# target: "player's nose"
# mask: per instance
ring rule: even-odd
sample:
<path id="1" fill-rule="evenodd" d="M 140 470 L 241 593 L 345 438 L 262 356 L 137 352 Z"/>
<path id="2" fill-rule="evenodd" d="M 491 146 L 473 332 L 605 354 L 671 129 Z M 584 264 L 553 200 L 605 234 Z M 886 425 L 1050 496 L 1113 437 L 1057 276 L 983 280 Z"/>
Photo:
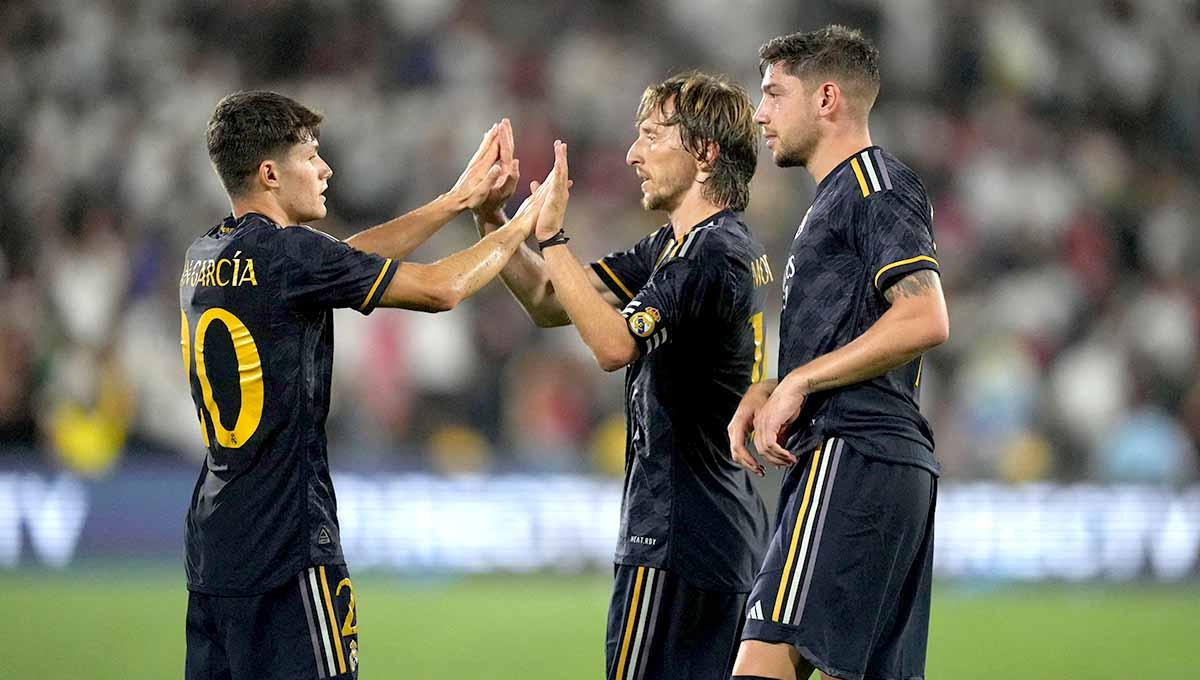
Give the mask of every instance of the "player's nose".
<path id="1" fill-rule="evenodd" d="M 627 165 L 634 167 L 642 162 L 641 155 L 638 149 L 638 142 L 635 141 L 627 151 L 626 160 Z"/>
<path id="2" fill-rule="evenodd" d="M 761 125 L 769 122 L 769 118 L 764 111 L 763 103 L 761 100 L 760 103 L 756 108 L 754 114 L 754 121 Z"/>

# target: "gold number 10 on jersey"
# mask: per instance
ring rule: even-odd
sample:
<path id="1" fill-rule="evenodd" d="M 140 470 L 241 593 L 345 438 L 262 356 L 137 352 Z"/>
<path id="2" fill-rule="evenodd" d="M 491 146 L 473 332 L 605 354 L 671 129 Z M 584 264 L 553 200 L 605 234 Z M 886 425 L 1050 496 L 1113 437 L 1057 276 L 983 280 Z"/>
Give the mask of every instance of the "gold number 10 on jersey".
<path id="1" fill-rule="evenodd" d="M 250 439 L 260 424 L 264 402 L 264 387 L 260 356 L 255 342 L 244 323 L 229 311 L 221 308 L 210 308 L 202 314 L 197 325 L 194 345 L 192 341 L 187 316 L 181 310 L 181 341 L 185 373 L 190 379 L 193 348 L 196 366 L 196 374 L 201 387 L 205 407 L 199 414 L 205 445 L 211 446 L 205 421 L 204 411 L 206 410 L 218 443 L 223 448 L 239 448 Z M 209 327 L 213 321 L 220 321 L 227 329 L 231 337 L 238 366 L 238 380 L 241 393 L 241 407 L 232 430 L 224 428 L 206 369 L 204 357 L 204 338 Z"/>

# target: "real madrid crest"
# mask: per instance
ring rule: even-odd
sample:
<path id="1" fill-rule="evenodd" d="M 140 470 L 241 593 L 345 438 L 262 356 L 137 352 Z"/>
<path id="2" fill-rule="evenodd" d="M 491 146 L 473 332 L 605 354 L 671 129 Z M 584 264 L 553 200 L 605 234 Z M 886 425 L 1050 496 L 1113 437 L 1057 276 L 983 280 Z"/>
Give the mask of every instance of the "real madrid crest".
<path id="1" fill-rule="evenodd" d="M 659 315 L 657 310 L 653 308 L 648 308 L 645 310 L 637 312 L 630 317 L 628 322 L 631 330 L 635 335 L 642 338 L 646 338 L 653 334 Z"/>

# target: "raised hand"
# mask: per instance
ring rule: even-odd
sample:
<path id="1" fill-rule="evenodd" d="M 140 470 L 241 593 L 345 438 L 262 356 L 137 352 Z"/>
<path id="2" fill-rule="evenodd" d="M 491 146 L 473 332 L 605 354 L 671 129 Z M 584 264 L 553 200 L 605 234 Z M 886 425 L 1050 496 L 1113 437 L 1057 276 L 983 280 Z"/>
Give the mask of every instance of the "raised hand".
<path id="1" fill-rule="evenodd" d="M 556 167 L 549 173 L 544 182 L 539 183 L 535 181 L 531 183 L 531 195 L 522 203 L 520 207 L 504 228 L 519 229 L 526 239 L 534 230 L 544 209 L 555 182 Z"/>
<path id="2" fill-rule="evenodd" d="M 486 196 L 480 204 L 472 210 L 485 220 L 501 225 L 504 221 L 503 209 L 507 202 L 515 192 L 520 179 L 519 160 L 514 158 L 515 145 L 512 127 L 509 119 L 504 117 L 497 127 L 496 131 L 499 148 L 499 158 L 498 163 L 501 169 L 501 174 L 490 188 Z"/>
<path id="3" fill-rule="evenodd" d="M 569 197 L 569 189 L 573 183 L 569 178 L 567 151 L 567 144 L 559 140 L 555 140 L 555 162 L 552 170 L 541 187 L 536 181 L 531 184 L 531 189 L 535 191 L 545 188 L 550 189 L 535 228 L 535 236 L 539 241 L 550 238 L 562 228 Z"/>
<path id="4" fill-rule="evenodd" d="M 495 187 L 504 185 L 508 181 L 507 170 L 501 162 L 500 135 L 501 123 L 497 123 L 486 132 L 479 147 L 448 194 L 458 210 L 476 209 L 483 205 Z"/>

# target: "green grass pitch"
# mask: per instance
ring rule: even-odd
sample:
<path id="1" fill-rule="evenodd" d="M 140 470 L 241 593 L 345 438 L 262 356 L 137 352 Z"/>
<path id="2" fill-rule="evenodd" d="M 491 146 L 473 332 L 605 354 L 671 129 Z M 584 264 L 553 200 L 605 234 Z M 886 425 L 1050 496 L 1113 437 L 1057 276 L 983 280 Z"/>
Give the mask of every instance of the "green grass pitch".
<path id="1" fill-rule="evenodd" d="M 391 680 L 602 678 L 604 617 L 609 595 L 606 576 L 496 576 L 433 580 L 364 573 L 355 576 L 359 616 L 361 677 Z M 1200 678 L 1200 647 L 1195 640 L 1200 624 L 1200 586 L 998 586 L 986 588 L 947 585 L 935 589 L 927 678 L 1016 679 Z M 181 569 L 143 566 L 129 569 L 79 568 L 61 573 L 0 572 L 0 678 L 166 679 L 182 677 L 184 593 Z"/>

